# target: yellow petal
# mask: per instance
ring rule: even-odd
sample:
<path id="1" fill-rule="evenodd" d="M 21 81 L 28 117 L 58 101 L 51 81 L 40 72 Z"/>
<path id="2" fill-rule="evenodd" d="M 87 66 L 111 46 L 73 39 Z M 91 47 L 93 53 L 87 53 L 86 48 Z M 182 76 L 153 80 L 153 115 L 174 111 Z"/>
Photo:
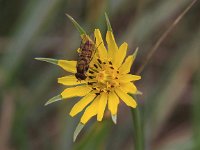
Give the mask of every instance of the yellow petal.
<path id="1" fill-rule="evenodd" d="M 125 93 L 129 93 L 133 94 L 137 93 L 137 89 L 136 86 L 131 82 L 127 82 L 129 83 L 124 83 L 120 84 L 121 90 L 125 92 Z"/>
<path id="2" fill-rule="evenodd" d="M 133 55 L 129 56 L 128 56 L 125 61 L 121 66 L 119 69 L 119 70 L 121 74 L 125 74 L 129 73 L 134 59 Z"/>
<path id="3" fill-rule="evenodd" d="M 64 77 L 58 78 L 58 83 L 65 85 L 76 85 L 85 83 L 86 82 L 82 80 L 82 81 L 77 80 L 77 78 L 73 75 L 68 75 L 70 76 L 66 76 Z"/>
<path id="4" fill-rule="evenodd" d="M 129 95 L 124 92 L 119 88 L 116 88 L 115 91 L 117 94 L 121 99 L 121 100 L 125 102 L 125 104 L 131 107 L 136 108 L 137 104 L 135 100 Z"/>
<path id="5" fill-rule="evenodd" d="M 98 52 L 100 57 L 102 60 L 107 59 L 107 51 L 105 47 L 104 43 L 102 39 L 101 33 L 99 29 L 95 29 L 94 33 L 96 40 L 96 47 L 98 48 Z"/>
<path id="6" fill-rule="evenodd" d="M 58 65 L 64 69 L 65 70 L 72 73 L 76 73 L 76 67 L 77 61 L 72 61 L 62 60 L 58 60 Z"/>
<path id="7" fill-rule="evenodd" d="M 84 35 L 81 35 L 82 40 L 81 43 L 87 43 L 85 42 L 89 41 L 93 43 L 93 42 L 90 37 L 86 34 L 82 34 Z"/>
<path id="8" fill-rule="evenodd" d="M 83 110 L 96 96 L 96 94 L 90 94 L 90 93 L 84 97 L 75 104 L 71 110 L 70 115 L 73 117 L 74 116 Z"/>
<path id="9" fill-rule="evenodd" d="M 86 109 L 82 117 L 81 118 L 81 123 L 86 124 L 88 121 L 90 119 L 97 114 L 97 111 L 99 102 L 100 96 L 97 96 L 93 102 L 91 102 L 93 103 L 89 105 Z"/>
<path id="10" fill-rule="evenodd" d="M 79 47 L 76 51 L 77 51 L 78 54 L 79 52 L 80 54 L 81 50 Z"/>
<path id="11" fill-rule="evenodd" d="M 119 97 L 114 93 L 116 92 L 110 92 L 108 96 L 108 108 L 110 111 L 112 115 L 116 115 L 117 113 L 118 106 L 119 102 Z"/>
<path id="12" fill-rule="evenodd" d="M 141 76 L 129 74 L 124 74 L 126 75 L 121 75 L 119 78 L 119 82 L 124 83 L 130 82 L 133 81 L 140 80 L 141 78 Z M 123 73 L 123 72 L 122 71 L 122 73 Z"/>
<path id="13" fill-rule="evenodd" d="M 107 93 L 105 93 L 103 92 L 100 96 L 100 98 L 98 108 L 97 120 L 100 121 L 102 120 L 104 113 L 107 103 Z"/>
<path id="14" fill-rule="evenodd" d="M 118 47 L 115 41 L 115 39 L 113 33 L 111 31 L 107 31 L 106 38 L 107 43 L 108 47 L 108 57 L 112 58 L 113 57 L 115 52 L 118 51 Z"/>
<path id="15" fill-rule="evenodd" d="M 113 65 L 117 68 L 119 68 L 122 64 L 126 55 L 128 46 L 128 44 L 124 42 L 119 48 L 120 49 L 113 54 L 115 54 L 113 62 Z"/>
<path id="16" fill-rule="evenodd" d="M 65 89 L 61 94 L 63 99 L 68 98 L 75 97 L 84 96 L 90 92 L 91 91 L 91 87 L 90 89 L 87 85 L 82 85 L 84 86 L 78 86 Z"/>

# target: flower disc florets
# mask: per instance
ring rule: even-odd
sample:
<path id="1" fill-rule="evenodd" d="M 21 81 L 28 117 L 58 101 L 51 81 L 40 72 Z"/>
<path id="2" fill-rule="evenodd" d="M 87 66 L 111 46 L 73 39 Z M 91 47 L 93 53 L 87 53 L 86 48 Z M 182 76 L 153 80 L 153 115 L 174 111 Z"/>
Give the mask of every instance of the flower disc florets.
<path id="1" fill-rule="evenodd" d="M 119 84 L 120 84 L 118 79 L 119 77 L 119 71 L 115 69 L 111 61 L 102 61 L 98 58 L 96 62 L 97 63 L 91 64 L 94 65 L 90 67 L 90 69 L 87 74 L 88 75 L 87 84 L 91 86 L 93 90 L 96 90 L 97 94 L 103 92 L 105 92 L 109 93 L 109 92 L 114 90 L 114 88 L 119 86 Z"/>

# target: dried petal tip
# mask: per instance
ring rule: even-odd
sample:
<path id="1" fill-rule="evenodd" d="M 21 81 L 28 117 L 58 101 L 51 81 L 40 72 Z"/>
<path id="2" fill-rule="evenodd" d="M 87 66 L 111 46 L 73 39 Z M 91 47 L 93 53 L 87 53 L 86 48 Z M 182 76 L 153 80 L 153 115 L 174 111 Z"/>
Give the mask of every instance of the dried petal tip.
<path id="1" fill-rule="evenodd" d="M 112 119 L 112 121 L 115 123 L 113 124 L 117 124 L 117 115 L 111 115 Z"/>
<path id="2" fill-rule="evenodd" d="M 134 59 L 134 61 L 136 57 L 139 49 L 139 47 L 137 47 L 133 54 Z"/>
<path id="3" fill-rule="evenodd" d="M 74 143 L 76 139 L 79 134 L 83 128 L 84 126 L 84 124 L 80 123 L 79 123 L 76 128 L 74 132 L 73 141 Z"/>
<path id="4" fill-rule="evenodd" d="M 136 95 L 142 95 L 143 93 L 141 91 L 137 90 L 135 94 Z"/>
<path id="5" fill-rule="evenodd" d="M 107 14 L 105 11 L 105 15 L 107 26 L 108 29 L 107 30 L 112 32 L 112 28 Z"/>
<path id="6" fill-rule="evenodd" d="M 62 96 L 60 95 L 58 95 L 54 97 L 49 100 L 45 103 L 45 107 L 46 106 L 52 103 L 57 101 L 62 100 Z"/>
<path id="7" fill-rule="evenodd" d="M 69 15 L 67 13 L 66 15 L 72 22 L 79 32 L 81 36 L 82 35 L 86 34 L 86 33 L 82 27 Z"/>
<path id="8" fill-rule="evenodd" d="M 58 64 L 58 60 L 57 59 L 45 58 L 35 58 L 36 60 L 43 61 L 57 65 Z"/>

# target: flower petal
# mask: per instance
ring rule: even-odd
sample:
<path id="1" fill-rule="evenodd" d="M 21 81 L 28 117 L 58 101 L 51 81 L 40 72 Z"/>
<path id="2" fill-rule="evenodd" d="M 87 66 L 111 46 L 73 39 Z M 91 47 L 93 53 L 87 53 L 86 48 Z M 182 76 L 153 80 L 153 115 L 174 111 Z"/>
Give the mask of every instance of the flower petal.
<path id="1" fill-rule="evenodd" d="M 113 54 L 115 54 L 113 62 L 113 65 L 117 68 L 119 68 L 122 64 L 126 55 L 127 51 L 128 45 L 125 41 L 119 48 L 120 49 Z"/>
<path id="2" fill-rule="evenodd" d="M 125 92 L 126 93 L 136 94 L 137 92 L 137 87 L 131 82 L 127 82 L 129 83 L 124 83 L 120 84 L 121 90 Z"/>
<path id="3" fill-rule="evenodd" d="M 98 52 L 100 57 L 102 60 L 107 59 L 107 51 L 105 47 L 104 43 L 102 39 L 101 33 L 99 29 L 95 29 L 94 34 L 94 35 L 96 39 L 96 47 L 98 48 Z"/>
<path id="4" fill-rule="evenodd" d="M 121 74 L 125 74 L 129 73 L 134 59 L 133 55 L 129 56 L 128 56 L 125 61 L 121 66 L 119 69 L 119 70 Z"/>
<path id="5" fill-rule="evenodd" d="M 126 75 L 121 75 L 119 78 L 119 82 L 121 83 L 125 83 L 133 81 L 140 80 L 141 78 L 141 76 L 129 74 L 124 74 Z"/>
<path id="6" fill-rule="evenodd" d="M 106 38 L 106 39 L 108 46 L 108 57 L 112 58 L 115 52 L 118 51 L 118 47 L 115 41 L 115 39 L 113 33 L 111 31 L 107 31 Z"/>
<path id="7" fill-rule="evenodd" d="M 78 86 L 65 89 L 61 94 L 61 95 L 63 99 L 68 98 L 75 97 L 84 96 L 90 92 L 91 91 L 91 87 L 90 89 L 87 85 L 82 85 L 84 86 Z"/>
<path id="8" fill-rule="evenodd" d="M 100 96 L 97 96 L 93 102 L 91 102 L 93 103 L 89 105 L 86 109 L 82 117 L 81 118 L 81 123 L 86 124 L 88 121 L 90 119 L 97 114 L 97 110 L 99 102 Z"/>
<path id="9" fill-rule="evenodd" d="M 65 85 L 69 85 L 67 86 L 72 85 L 76 85 L 85 83 L 85 81 L 83 80 L 80 81 L 78 80 L 77 79 L 74 75 L 68 75 L 70 76 L 66 76 L 64 77 L 58 78 L 58 83 Z"/>
<path id="10" fill-rule="evenodd" d="M 58 65 L 64 69 L 65 70 L 72 73 L 76 73 L 76 67 L 77 61 L 72 61 L 62 60 L 58 60 Z"/>
<path id="11" fill-rule="evenodd" d="M 108 108 L 113 116 L 114 116 L 118 113 L 117 112 L 119 101 L 119 97 L 114 93 L 116 92 L 110 92 L 108 96 Z"/>
<path id="12" fill-rule="evenodd" d="M 94 100 L 94 99 L 96 96 L 96 94 L 92 94 L 90 93 L 84 97 L 76 103 L 73 107 L 70 112 L 70 116 L 72 116 L 72 117 L 79 113 L 80 112 L 93 100 Z"/>
<path id="13" fill-rule="evenodd" d="M 136 108 L 137 104 L 135 100 L 129 95 L 124 92 L 119 88 L 116 88 L 115 91 L 117 94 L 121 99 L 121 100 L 125 102 L 125 104 L 134 108 Z"/>
<path id="14" fill-rule="evenodd" d="M 85 44 L 88 40 L 89 41 L 94 44 L 95 43 L 91 40 L 90 36 L 86 35 L 88 34 L 84 34 L 80 37 L 82 38 L 81 44 Z"/>
<path id="15" fill-rule="evenodd" d="M 102 120 L 104 113 L 107 103 L 107 93 L 105 93 L 103 92 L 100 96 L 100 98 L 98 108 L 97 120 L 100 121 Z"/>

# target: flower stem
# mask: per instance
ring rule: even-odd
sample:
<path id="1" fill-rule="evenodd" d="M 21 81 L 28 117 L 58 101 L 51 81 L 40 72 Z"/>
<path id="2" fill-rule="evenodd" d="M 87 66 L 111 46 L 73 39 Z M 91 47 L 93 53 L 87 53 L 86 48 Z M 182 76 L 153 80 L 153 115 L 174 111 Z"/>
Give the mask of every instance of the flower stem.
<path id="1" fill-rule="evenodd" d="M 147 55 L 145 56 L 144 61 L 141 65 L 136 72 L 137 75 L 141 74 L 145 67 L 148 63 L 152 57 L 153 55 L 161 44 L 171 32 L 174 28 L 181 20 L 185 15 L 192 7 L 197 1 L 198 0 L 193 0 L 182 12 L 173 22 L 168 28 L 161 36 L 157 41 L 154 46 L 150 49 Z"/>
<path id="2" fill-rule="evenodd" d="M 134 136 L 135 150 L 144 150 L 144 142 L 143 127 L 141 117 L 140 111 L 138 107 L 136 108 L 131 108 L 131 111 L 133 120 Z"/>

